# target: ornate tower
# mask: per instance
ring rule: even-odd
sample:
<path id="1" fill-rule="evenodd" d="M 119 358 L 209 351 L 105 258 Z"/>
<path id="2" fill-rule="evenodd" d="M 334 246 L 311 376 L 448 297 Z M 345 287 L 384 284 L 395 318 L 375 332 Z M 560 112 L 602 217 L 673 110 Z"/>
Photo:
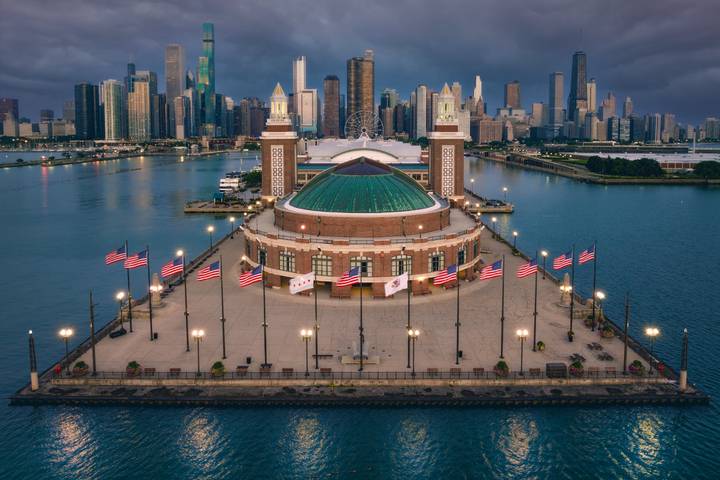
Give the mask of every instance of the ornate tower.
<path id="1" fill-rule="evenodd" d="M 272 200 L 286 195 L 292 192 L 296 183 L 297 135 L 293 130 L 291 121 L 288 112 L 288 99 L 279 83 L 277 83 L 270 99 L 271 107 L 270 116 L 266 123 L 266 127 L 261 136 L 262 162 L 262 187 L 261 191 L 263 199 Z"/>
<path id="2" fill-rule="evenodd" d="M 464 132 L 459 132 L 457 114 L 455 110 L 454 97 L 446 82 L 438 98 L 438 111 L 435 124 L 435 131 L 428 133 L 429 145 L 429 161 L 430 183 L 431 188 L 436 194 L 453 201 L 461 201 L 464 197 Z"/>

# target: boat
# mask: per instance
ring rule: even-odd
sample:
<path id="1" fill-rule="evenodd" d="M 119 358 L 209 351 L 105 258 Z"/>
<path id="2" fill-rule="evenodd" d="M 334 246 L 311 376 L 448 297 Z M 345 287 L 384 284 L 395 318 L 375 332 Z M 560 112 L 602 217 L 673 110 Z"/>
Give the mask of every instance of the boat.
<path id="1" fill-rule="evenodd" d="M 220 179 L 219 184 L 219 191 L 224 194 L 228 194 L 237 192 L 241 187 L 243 183 L 242 178 L 243 173 L 238 171 L 226 173 L 224 178 Z"/>

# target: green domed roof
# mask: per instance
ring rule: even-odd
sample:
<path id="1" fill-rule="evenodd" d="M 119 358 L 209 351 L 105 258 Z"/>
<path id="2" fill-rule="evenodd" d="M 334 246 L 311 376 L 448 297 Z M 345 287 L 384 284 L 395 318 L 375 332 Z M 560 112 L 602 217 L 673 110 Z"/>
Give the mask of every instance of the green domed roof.
<path id="1" fill-rule="evenodd" d="M 314 211 L 346 213 L 385 213 L 409 211 L 432 207 L 435 202 L 416 181 L 399 170 L 371 159 L 360 157 L 331 168 L 315 177 L 290 200 L 290 205 L 297 208 Z"/>

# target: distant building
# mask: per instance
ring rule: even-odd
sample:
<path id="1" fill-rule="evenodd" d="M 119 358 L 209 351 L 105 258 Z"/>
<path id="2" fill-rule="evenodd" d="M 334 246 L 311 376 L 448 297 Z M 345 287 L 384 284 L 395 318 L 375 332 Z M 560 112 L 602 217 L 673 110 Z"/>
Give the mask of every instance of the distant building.
<path id="1" fill-rule="evenodd" d="M 90 140 L 102 138 L 105 132 L 101 128 L 99 98 L 99 86 L 84 82 L 79 84 L 75 85 L 75 116 L 76 138 L 83 140 Z"/>
<path id="2" fill-rule="evenodd" d="M 150 100 L 150 87 L 148 82 L 144 81 L 134 81 L 133 91 L 128 93 L 128 136 L 130 140 L 138 142 L 148 142 L 151 138 L 151 123 Z"/>
<path id="3" fill-rule="evenodd" d="M 631 141 L 631 123 L 630 118 L 625 117 L 620 119 L 619 120 L 619 132 L 618 139 L 620 142 L 627 143 Z"/>
<path id="4" fill-rule="evenodd" d="M 600 116 L 601 120 L 606 120 L 612 117 L 615 117 L 617 113 L 616 104 L 616 98 L 612 92 L 608 92 L 607 96 L 602 102 L 600 110 Z"/>
<path id="5" fill-rule="evenodd" d="M 127 123 L 125 112 L 126 97 L 124 84 L 118 80 L 110 79 L 102 82 L 102 92 L 104 109 L 104 140 L 117 141 L 126 138 L 126 134 L 125 127 Z"/>
<path id="6" fill-rule="evenodd" d="M 168 130 L 168 112 L 167 95 L 163 93 L 158 93 L 160 94 L 153 95 L 151 99 L 151 110 L 153 118 L 152 117 L 153 138 L 168 138 L 169 135 Z"/>
<path id="7" fill-rule="evenodd" d="M 0 122 L 7 118 L 8 114 L 12 116 L 15 122 L 19 122 L 19 103 L 17 99 L 9 98 L 0 98 Z"/>
<path id="8" fill-rule="evenodd" d="M 200 97 L 201 109 L 201 126 L 198 133 L 207 136 L 214 137 L 216 128 L 215 121 L 215 107 L 216 103 L 215 92 L 215 59 L 214 36 L 214 25 L 211 23 L 204 23 L 202 27 L 203 31 L 203 53 L 198 59 L 198 75 L 196 80 L 198 93 Z"/>
<path id="9" fill-rule="evenodd" d="M 479 144 L 484 144 L 502 141 L 503 135 L 503 122 L 498 120 L 494 120 L 487 118 L 476 118 L 471 120 L 471 136 L 474 143 Z"/>
<path id="10" fill-rule="evenodd" d="M 596 81 L 593 77 L 587 84 L 587 112 L 593 112 L 593 113 L 597 111 L 597 88 Z"/>
<path id="11" fill-rule="evenodd" d="M 414 130 L 414 138 L 416 139 L 424 137 L 427 137 L 427 117 L 428 113 L 427 96 L 427 87 L 422 84 L 416 88 L 415 95 L 415 106 L 413 112 Z"/>
<path id="12" fill-rule="evenodd" d="M 539 102 L 535 102 L 531 104 L 531 115 L 529 121 L 530 127 L 540 127 L 543 123 L 543 118 L 544 104 Z"/>
<path id="13" fill-rule="evenodd" d="M 505 84 L 504 91 L 504 106 L 507 107 L 517 109 L 521 109 L 520 83 L 516 80 Z"/>
<path id="14" fill-rule="evenodd" d="M 292 92 L 296 97 L 302 91 L 306 88 L 306 56 L 300 56 L 293 60 L 292 70 L 293 82 L 293 88 Z"/>
<path id="15" fill-rule="evenodd" d="M 576 115 L 579 111 L 588 112 L 587 73 L 587 58 L 585 53 L 581 51 L 576 51 L 573 56 L 570 91 L 568 99 L 568 119 L 572 121 L 577 121 Z"/>
<path id="16" fill-rule="evenodd" d="M 183 95 L 186 81 L 185 76 L 185 54 L 183 46 L 178 44 L 171 44 L 166 46 L 165 53 L 165 65 L 166 97 L 171 101 L 175 98 Z"/>
<path id="17" fill-rule="evenodd" d="M 630 97 L 628 96 L 624 99 L 623 106 L 623 118 L 629 118 L 633 113 L 633 103 Z"/>
<path id="18" fill-rule="evenodd" d="M 563 114 L 563 85 L 564 77 L 562 72 L 555 72 L 550 74 L 549 79 L 548 108 L 548 132 L 546 137 L 550 139 L 558 137 L 564 121 Z"/>
<path id="19" fill-rule="evenodd" d="M 677 123 L 676 125 L 675 115 L 670 113 L 666 113 L 662 115 L 661 124 L 661 138 L 662 142 L 668 143 L 672 140 L 677 140 L 678 136 L 676 132 Z"/>
<path id="20" fill-rule="evenodd" d="M 460 83 L 456 81 L 457 82 L 453 82 L 451 89 L 454 98 L 455 106 L 455 112 L 460 112 L 462 104 L 462 87 Z"/>
<path id="21" fill-rule="evenodd" d="M 54 111 L 49 109 L 43 109 L 41 110 L 40 111 L 40 122 L 52 122 L 54 119 Z"/>
<path id="22" fill-rule="evenodd" d="M 323 81 L 323 93 L 324 97 L 323 116 L 323 135 L 326 137 L 334 137 L 338 138 L 341 136 L 340 123 L 340 83 L 339 78 L 335 75 L 327 75 Z"/>
<path id="23" fill-rule="evenodd" d="M 347 61 L 347 109 L 346 114 L 348 118 L 360 111 L 371 112 L 375 112 L 374 92 L 375 88 L 374 61 L 374 55 L 372 50 L 366 50 L 362 57 L 356 57 L 352 58 Z"/>
<path id="24" fill-rule="evenodd" d="M 63 120 L 75 123 L 75 104 L 74 100 L 66 100 L 63 105 Z"/>
<path id="25" fill-rule="evenodd" d="M 704 120 L 702 131 L 704 129 L 704 136 L 700 139 L 720 139 L 720 119 L 713 117 L 709 117 Z"/>
<path id="26" fill-rule="evenodd" d="M 662 125 L 662 120 L 660 114 L 657 113 L 652 115 L 647 115 L 647 132 L 646 139 L 647 143 L 661 143 Z"/>

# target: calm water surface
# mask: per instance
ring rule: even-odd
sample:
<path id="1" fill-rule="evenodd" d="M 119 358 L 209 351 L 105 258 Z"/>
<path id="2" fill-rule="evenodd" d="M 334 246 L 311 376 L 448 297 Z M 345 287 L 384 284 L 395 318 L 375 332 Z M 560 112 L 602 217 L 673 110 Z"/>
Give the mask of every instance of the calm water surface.
<path id="1" fill-rule="evenodd" d="M 514 409 L 378 408 L 270 409 L 9 407 L 0 404 L 0 479 L 149 478 L 503 478 L 717 478 L 720 416 L 714 403 L 708 407 L 680 408 L 532 408 Z M 206 224 L 215 222 L 218 232 L 230 227 L 226 219 L 184 215 L 181 208 L 186 200 L 210 196 L 224 172 L 241 168 L 239 154 L 181 161 L 180 157 L 159 157 L 50 168 L 0 169 L 1 260 L 5 273 L 0 279 L 5 374 L 0 379 L 0 388 L 6 396 L 27 381 L 27 329 L 35 330 L 41 367 L 47 367 L 64 352 L 55 331 L 69 324 L 86 336 L 88 289 L 93 287 L 101 320 L 106 321 L 114 312 L 113 293 L 123 286 L 123 271 L 103 266 L 103 254 L 128 239 L 133 251 L 149 242 L 156 267 L 181 246 L 193 255 L 207 246 Z M 691 330 L 690 379 L 718 398 L 720 378 L 715 367 L 720 335 L 715 274 L 720 263 L 720 188 L 597 186 L 476 161 L 467 167 L 478 194 L 499 197 L 505 185 L 518 213 L 499 218 L 503 232 L 519 230 L 518 246 L 527 251 L 547 247 L 553 254 L 568 249 L 573 241 L 581 249 L 597 239 L 599 260 L 598 287 L 608 292 L 606 310 L 615 320 L 622 318 L 622 296 L 629 290 L 632 298 L 632 330 L 637 337 L 651 323 L 663 331 L 655 350 L 671 364 L 678 365 L 682 327 Z M 578 291 L 590 292 L 591 267 L 577 268 Z M 142 273 L 135 274 L 134 284 L 142 287 Z"/>

